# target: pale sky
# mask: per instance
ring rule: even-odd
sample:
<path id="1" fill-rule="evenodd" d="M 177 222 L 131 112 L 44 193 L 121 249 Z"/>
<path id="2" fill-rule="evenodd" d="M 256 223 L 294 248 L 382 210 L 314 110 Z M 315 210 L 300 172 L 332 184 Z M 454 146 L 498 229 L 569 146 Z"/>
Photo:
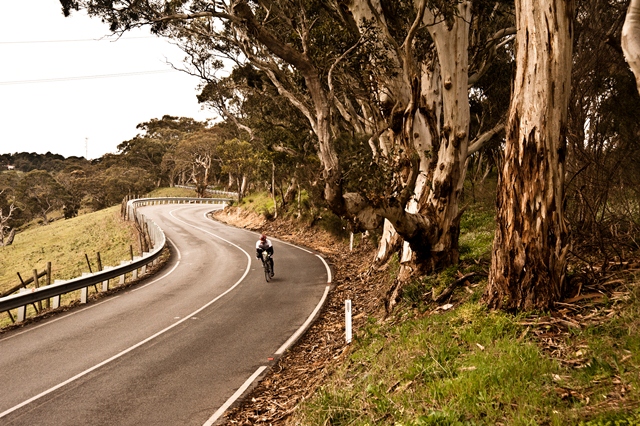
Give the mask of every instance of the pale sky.
<path id="1" fill-rule="evenodd" d="M 59 0 L 0 0 L 0 153 L 33 152 L 43 154 L 48 151 L 65 156 L 87 156 L 91 159 L 117 152 L 117 145 L 139 133 L 136 125 L 167 114 L 194 118 L 202 121 L 216 117 L 212 111 L 203 111 L 196 98 L 199 79 L 174 70 L 165 62 L 181 65 L 185 53 L 166 40 L 151 35 L 147 28 L 128 34 L 115 42 L 113 37 L 97 40 L 109 35 L 108 27 L 99 20 L 76 12 L 69 18 L 63 17 Z"/>

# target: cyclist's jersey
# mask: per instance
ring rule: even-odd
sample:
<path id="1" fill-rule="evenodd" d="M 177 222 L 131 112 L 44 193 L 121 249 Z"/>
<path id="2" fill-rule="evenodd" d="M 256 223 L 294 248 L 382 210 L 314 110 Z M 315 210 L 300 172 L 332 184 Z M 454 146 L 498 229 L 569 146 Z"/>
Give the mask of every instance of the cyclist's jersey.
<path id="1" fill-rule="evenodd" d="M 263 251 L 266 251 L 269 255 L 273 255 L 273 247 L 271 242 L 268 238 L 264 242 L 260 240 L 257 241 L 256 246 L 256 252 L 257 256 L 261 255 Z"/>
<path id="2" fill-rule="evenodd" d="M 267 240 L 263 242 L 260 240 L 258 240 L 256 244 L 256 249 L 265 250 L 273 247 L 271 242 L 269 239 L 265 239 Z"/>

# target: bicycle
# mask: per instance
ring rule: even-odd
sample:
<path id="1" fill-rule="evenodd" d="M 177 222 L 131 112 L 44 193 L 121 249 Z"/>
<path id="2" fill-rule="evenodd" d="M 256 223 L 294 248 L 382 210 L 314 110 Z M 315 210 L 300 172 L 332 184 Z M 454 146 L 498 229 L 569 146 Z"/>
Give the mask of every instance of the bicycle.
<path id="1" fill-rule="evenodd" d="M 267 281 L 268 283 L 273 276 L 273 273 L 271 264 L 272 260 L 270 255 L 266 250 L 262 252 L 262 256 L 261 258 L 264 270 L 266 282 Z"/>

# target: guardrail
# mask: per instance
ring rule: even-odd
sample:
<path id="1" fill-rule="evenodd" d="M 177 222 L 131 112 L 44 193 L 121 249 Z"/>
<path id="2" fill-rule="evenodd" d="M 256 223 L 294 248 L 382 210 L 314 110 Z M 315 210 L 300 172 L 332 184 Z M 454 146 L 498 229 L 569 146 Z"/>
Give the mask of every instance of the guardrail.
<path id="1" fill-rule="evenodd" d="M 228 197 L 233 199 L 237 199 L 238 197 L 238 193 L 236 192 L 225 191 L 221 190 L 213 189 L 214 188 L 210 186 L 204 191 L 207 193 L 216 195 L 220 195 L 224 197 Z M 194 190 L 195 190 L 195 186 L 191 185 L 176 185 L 173 187 L 180 188 Z"/>
<path id="2" fill-rule="evenodd" d="M 143 198 L 130 200 L 127 204 L 126 215 L 126 220 L 131 220 L 131 213 L 134 212 L 137 207 L 150 205 L 171 204 L 182 204 L 186 203 L 191 204 L 223 204 L 235 201 L 231 198 L 204 198 L 182 197 L 156 197 L 152 198 Z"/>
<path id="3" fill-rule="evenodd" d="M 159 197 L 155 198 L 145 198 L 129 200 L 126 207 L 126 220 L 136 220 L 140 223 L 146 223 L 153 249 L 130 261 L 123 261 L 119 267 L 107 267 L 101 271 L 84 275 L 80 277 L 64 281 L 57 281 L 53 284 L 35 289 L 24 290 L 20 293 L 0 298 L 0 312 L 18 309 L 17 323 L 24 321 L 27 305 L 48 299 L 53 299 L 52 308 L 59 308 L 61 295 L 78 290 L 82 290 L 81 303 L 87 302 L 88 287 L 103 283 L 103 291 L 108 290 L 109 280 L 120 276 L 123 284 L 125 274 L 132 271 L 135 279 L 140 268 L 145 275 L 147 266 L 156 262 L 166 244 L 166 238 L 162 229 L 151 220 L 146 218 L 135 209 L 140 206 L 164 204 L 182 204 L 186 203 L 207 204 L 223 204 L 233 200 L 224 198 Z"/>

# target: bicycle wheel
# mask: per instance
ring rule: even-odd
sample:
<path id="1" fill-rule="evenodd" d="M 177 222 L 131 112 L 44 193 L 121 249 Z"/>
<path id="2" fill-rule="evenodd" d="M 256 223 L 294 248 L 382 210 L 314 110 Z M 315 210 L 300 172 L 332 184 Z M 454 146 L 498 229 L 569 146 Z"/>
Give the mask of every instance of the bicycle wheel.
<path id="1" fill-rule="evenodd" d="M 270 271 L 270 267 L 269 262 L 263 262 L 265 276 L 266 282 L 269 282 L 271 277 Z"/>

